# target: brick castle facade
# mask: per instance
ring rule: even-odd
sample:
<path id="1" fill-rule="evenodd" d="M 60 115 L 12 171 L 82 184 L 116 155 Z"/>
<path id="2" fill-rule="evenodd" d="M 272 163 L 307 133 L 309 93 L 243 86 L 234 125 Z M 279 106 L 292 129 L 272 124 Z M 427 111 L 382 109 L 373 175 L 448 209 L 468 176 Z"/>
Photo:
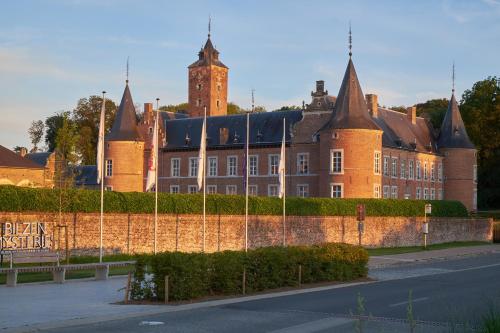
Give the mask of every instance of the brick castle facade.
<path id="1" fill-rule="evenodd" d="M 477 183 L 476 150 L 468 137 L 453 92 L 440 132 L 436 134 L 427 120 L 416 116 L 416 107 L 409 107 L 406 114 L 379 107 L 377 95 L 364 95 L 350 56 L 340 90 L 336 97 L 329 95 L 322 81 L 316 81 L 316 90 L 311 93 L 311 102 L 301 110 L 254 113 L 250 114 L 249 190 L 251 195 L 274 196 L 278 195 L 278 166 L 284 119 L 286 124 L 286 191 L 288 196 L 321 197 L 417 199 L 428 200 L 459 200 L 470 210 L 476 210 Z M 244 194 L 244 170 L 246 130 L 246 114 L 227 115 L 228 68 L 222 63 L 209 35 L 197 61 L 188 67 L 189 108 L 186 113 L 161 112 L 161 146 L 159 156 L 159 191 L 174 193 L 193 193 L 198 191 L 197 185 L 198 153 L 204 108 L 207 107 L 207 193 Z M 143 191 L 153 135 L 154 113 L 151 103 L 145 103 L 141 122 L 137 122 L 130 89 L 127 83 L 113 128 L 106 138 L 106 189 L 118 191 Z"/>

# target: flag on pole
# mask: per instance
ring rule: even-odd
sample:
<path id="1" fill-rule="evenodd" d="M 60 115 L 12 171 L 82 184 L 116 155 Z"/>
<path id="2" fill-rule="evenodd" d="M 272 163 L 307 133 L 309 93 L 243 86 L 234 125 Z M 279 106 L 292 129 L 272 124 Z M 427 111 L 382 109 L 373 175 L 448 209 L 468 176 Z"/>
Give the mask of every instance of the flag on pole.
<path id="1" fill-rule="evenodd" d="M 150 156 L 148 164 L 148 171 L 146 185 L 146 191 L 150 191 L 154 188 L 156 188 L 156 180 L 158 152 L 158 111 L 157 113 L 155 122 Z"/>
<path id="2" fill-rule="evenodd" d="M 283 119 L 283 135 L 281 149 L 279 165 L 278 167 L 279 181 L 280 188 L 279 189 L 279 198 L 283 198 L 285 194 L 285 119 Z"/>
<path id="3" fill-rule="evenodd" d="M 198 171 L 197 176 L 198 190 L 201 190 L 202 186 L 204 186 L 203 181 L 205 169 L 206 161 L 206 114 L 203 121 L 201 136 L 200 145 L 200 147 L 198 161 Z"/>
<path id="4" fill-rule="evenodd" d="M 97 152 L 97 183 L 100 184 L 103 178 L 104 174 L 103 166 L 104 146 L 105 119 L 105 99 L 103 93 L 103 98 L 99 126 Z"/>

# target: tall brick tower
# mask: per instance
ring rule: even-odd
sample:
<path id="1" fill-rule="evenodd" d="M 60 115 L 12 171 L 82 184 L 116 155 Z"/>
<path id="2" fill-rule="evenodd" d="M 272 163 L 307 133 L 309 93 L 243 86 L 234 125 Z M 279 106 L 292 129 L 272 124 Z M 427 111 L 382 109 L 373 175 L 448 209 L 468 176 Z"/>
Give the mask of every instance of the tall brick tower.
<path id="1" fill-rule="evenodd" d="M 374 197 L 374 186 L 382 184 L 381 174 L 374 172 L 375 153 L 381 154 L 382 148 L 382 136 L 383 132 L 373 120 L 370 115 L 361 89 L 350 53 L 350 57 L 342 83 L 330 118 L 318 132 L 320 141 L 320 156 L 329 156 L 328 160 L 323 159 L 320 164 L 319 194 L 324 197 L 369 198 Z"/>
<path id="2" fill-rule="evenodd" d="M 105 143 L 105 185 L 114 191 L 129 192 L 135 191 L 139 192 L 143 191 L 144 146 L 144 140 L 138 129 L 135 108 L 132 98 L 127 79 L 125 89 L 112 127 L 110 133 L 106 136 Z"/>
<path id="3" fill-rule="evenodd" d="M 219 59 L 219 53 L 213 45 L 210 36 L 210 22 L 208 37 L 204 47 L 199 51 L 199 59 L 188 67 L 189 111 L 190 117 L 199 117 L 204 115 L 204 106 L 207 106 L 207 116 L 212 116 L 227 115 L 228 67 L 223 64 Z"/>
<path id="4" fill-rule="evenodd" d="M 441 128 L 437 144 L 439 148 L 440 152 L 444 154 L 443 164 L 444 170 L 444 198 L 447 200 L 459 200 L 471 211 L 477 210 L 477 151 L 474 145 L 470 140 L 468 136 L 455 98 L 453 89 L 451 98 Z"/>

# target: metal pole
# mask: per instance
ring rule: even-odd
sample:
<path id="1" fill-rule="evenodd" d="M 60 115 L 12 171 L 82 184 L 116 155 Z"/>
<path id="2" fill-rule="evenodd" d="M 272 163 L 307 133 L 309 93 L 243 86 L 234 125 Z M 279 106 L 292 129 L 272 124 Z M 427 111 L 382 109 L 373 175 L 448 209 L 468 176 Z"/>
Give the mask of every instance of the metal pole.
<path id="1" fill-rule="evenodd" d="M 157 104 L 155 125 L 156 129 L 156 141 L 153 146 L 155 150 L 153 153 L 154 154 L 155 164 L 155 205 L 154 228 L 154 254 L 158 253 L 157 252 L 157 237 L 158 203 L 158 190 L 159 186 L 158 181 L 158 160 L 159 156 L 158 151 L 158 141 L 159 127 L 158 123 L 159 119 L 159 98 L 156 99 Z"/>
<path id="2" fill-rule="evenodd" d="M 102 263 L 103 257 L 103 216 L 104 194 L 104 181 L 106 172 L 105 167 L 105 163 L 104 156 L 105 158 L 104 149 L 105 146 L 103 141 L 103 146 L 101 150 L 101 171 L 102 169 L 101 178 L 101 187 L 100 208 L 100 243 L 99 258 L 99 262 Z M 103 102 L 105 106 L 105 91 L 103 91 Z M 101 139 L 104 140 L 104 138 Z"/>
<path id="3" fill-rule="evenodd" d="M 426 249 L 427 241 L 427 235 L 424 231 L 424 249 Z M 427 214 L 425 210 L 424 215 L 424 226 L 425 226 L 427 222 L 426 219 L 426 214 Z"/>
<path id="4" fill-rule="evenodd" d="M 283 246 L 286 246 L 286 159 L 285 154 L 286 146 L 285 144 L 285 149 L 283 149 L 283 161 L 284 165 L 283 176 Z M 285 143 L 286 136 L 285 133 L 286 126 L 285 123 L 285 118 L 283 118 L 283 143 Z"/>
<path id="5" fill-rule="evenodd" d="M 249 114 L 247 111 L 246 138 L 246 173 L 245 178 L 246 176 L 245 185 L 246 183 L 245 196 L 245 250 L 247 253 L 248 249 L 248 221 L 249 191 Z"/>
<path id="6" fill-rule="evenodd" d="M 206 142 L 205 144 L 205 148 L 204 157 L 202 163 L 204 163 L 203 168 L 203 240 L 202 251 L 205 252 L 205 242 L 206 234 L 205 236 L 206 228 L 206 177 L 207 155 Z M 204 114 L 205 134 L 207 130 L 206 117 L 206 105 L 204 108 Z"/>

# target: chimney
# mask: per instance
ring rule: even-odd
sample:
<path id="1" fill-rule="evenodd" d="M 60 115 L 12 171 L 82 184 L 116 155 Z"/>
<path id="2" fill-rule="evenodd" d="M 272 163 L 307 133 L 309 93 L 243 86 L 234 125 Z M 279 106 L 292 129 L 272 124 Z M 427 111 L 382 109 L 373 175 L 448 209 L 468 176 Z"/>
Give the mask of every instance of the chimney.
<path id="1" fill-rule="evenodd" d="M 409 120 L 410 120 L 412 124 L 416 124 L 416 107 L 414 106 L 407 108 L 407 116 Z"/>
<path id="2" fill-rule="evenodd" d="M 26 156 L 28 151 L 27 152 L 27 148 L 23 147 L 21 147 L 18 153 L 21 157 L 25 157 Z"/>
<path id="3" fill-rule="evenodd" d="M 378 117 L 378 96 L 374 94 L 366 94 L 366 101 L 368 109 L 370 113 L 373 117 Z"/>
<path id="4" fill-rule="evenodd" d="M 153 118 L 153 104 L 151 103 L 144 103 L 144 120 L 147 121 L 151 121 Z"/>

